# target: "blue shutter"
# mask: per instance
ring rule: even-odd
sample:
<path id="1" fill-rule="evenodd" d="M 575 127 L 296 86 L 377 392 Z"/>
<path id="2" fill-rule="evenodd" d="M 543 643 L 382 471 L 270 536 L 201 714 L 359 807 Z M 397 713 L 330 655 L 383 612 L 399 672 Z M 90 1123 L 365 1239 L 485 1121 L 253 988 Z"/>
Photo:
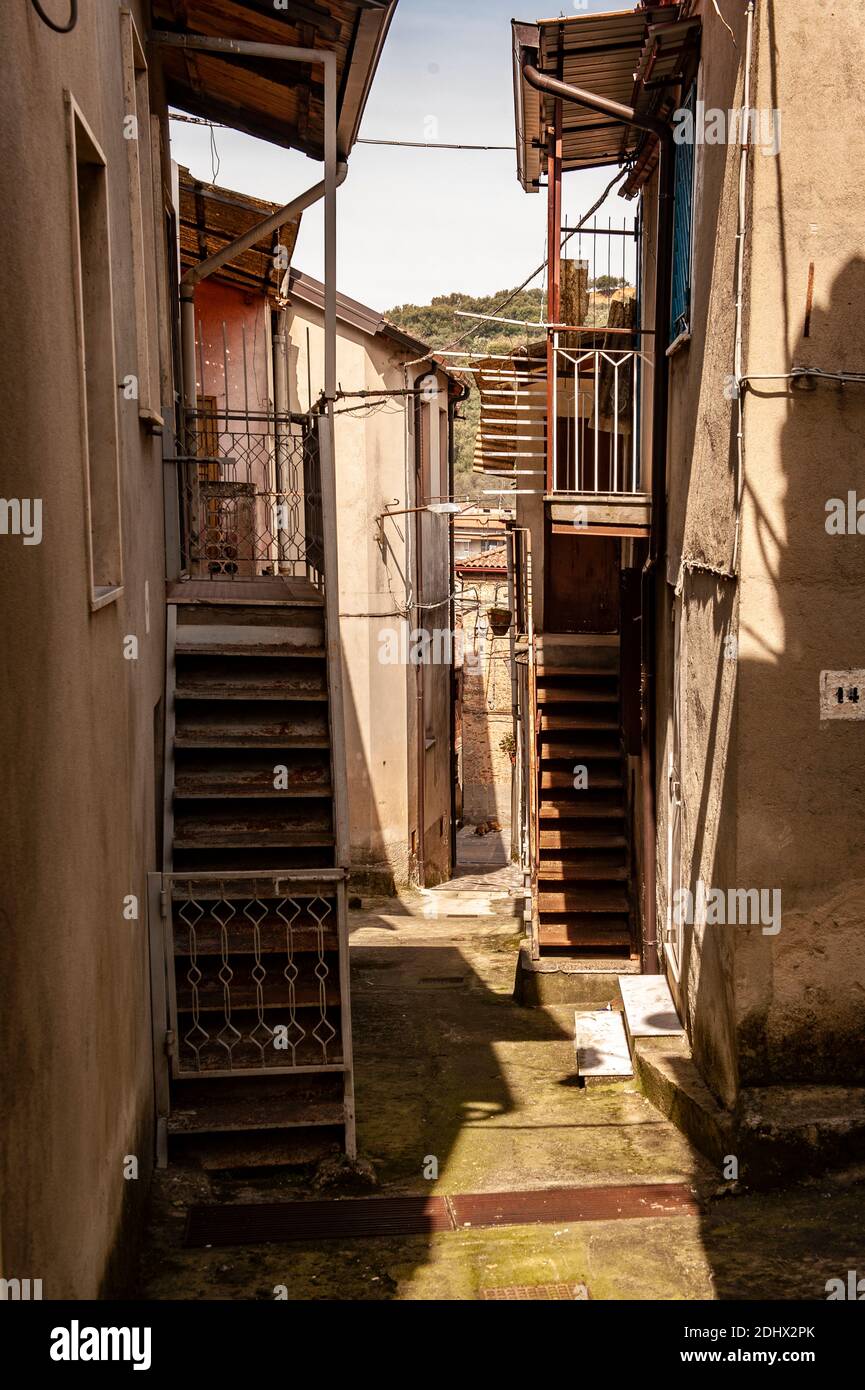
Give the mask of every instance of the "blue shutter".
<path id="1" fill-rule="evenodd" d="M 675 154 L 673 222 L 672 302 L 670 336 L 671 342 L 689 326 L 691 281 L 691 242 L 694 159 L 695 147 L 693 141 L 674 145 Z M 696 84 L 693 84 L 683 104 L 683 109 L 689 110 L 694 116 Z"/>

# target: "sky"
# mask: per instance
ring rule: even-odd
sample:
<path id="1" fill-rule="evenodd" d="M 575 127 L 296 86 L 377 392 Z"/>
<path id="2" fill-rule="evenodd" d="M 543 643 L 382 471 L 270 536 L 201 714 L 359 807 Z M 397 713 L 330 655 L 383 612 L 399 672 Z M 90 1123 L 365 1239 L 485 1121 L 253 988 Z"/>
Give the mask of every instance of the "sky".
<path id="1" fill-rule="evenodd" d="M 546 194 L 526 194 L 517 181 L 515 151 L 461 151 L 356 145 L 350 156 L 348 177 L 338 193 L 338 283 L 340 291 L 380 311 L 457 291 L 478 295 L 516 287 L 545 257 Z M 399 0 L 359 132 L 365 138 L 514 145 L 514 123 L 510 20 L 634 8 L 617 0 L 562 0 L 535 11 L 536 0 Z M 281 204 L 321 178 L 321 165 L 296 153 L 220 127 L 212 133 L 219 165 L 215 166 L 208 128 L 172 122 L 172 153 L 195 177 Z M 563 181 L 563 211 L 570 222 L 588 209 L 612 176 L 612 168 L 568 174 Z M 304 212 L 293 264 L 320 279 L 323 271 L 322 218 L 320 205 Z M 632 219 L 634 205 L 610 196 L 602 214 Z"/>

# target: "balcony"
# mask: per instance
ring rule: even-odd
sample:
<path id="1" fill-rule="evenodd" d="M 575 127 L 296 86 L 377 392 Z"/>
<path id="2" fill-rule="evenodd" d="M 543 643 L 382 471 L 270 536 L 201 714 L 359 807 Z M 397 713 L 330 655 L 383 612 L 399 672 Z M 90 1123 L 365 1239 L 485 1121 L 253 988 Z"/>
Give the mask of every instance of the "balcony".
<path id="1" fill-rule="evenodd" d="M 594 341 L 601 335 L 583 330 L 549 332 L 549 419 L 556 423 L 547 433 L 545 500 L 553 530 L 580 528 L 587 534 L 646 535 L 650 525 L 650 498 L 644 481 L 639 412 L 642 369 L 646 360 L 627 332 L 620 333 L 621 348 L 608 345 L 615 330 L 605 333 L 602 347 Z"/>
<path id="2" fill-rule="evenodd" d="M 641 444 L 640 403 L 645 358 L 628 329 L 580 328 L 551 329 L 545 338 L 514 354 L 473 358 L 469 367 L 480 399 L 480 422 L 476 441 L 474 467 L 490 476 L 511 479 L 517 496 L 541 495 L 554 531 L 580 529 L 583 533 L 640 537 L 649 533 L 651 506 Z"/>

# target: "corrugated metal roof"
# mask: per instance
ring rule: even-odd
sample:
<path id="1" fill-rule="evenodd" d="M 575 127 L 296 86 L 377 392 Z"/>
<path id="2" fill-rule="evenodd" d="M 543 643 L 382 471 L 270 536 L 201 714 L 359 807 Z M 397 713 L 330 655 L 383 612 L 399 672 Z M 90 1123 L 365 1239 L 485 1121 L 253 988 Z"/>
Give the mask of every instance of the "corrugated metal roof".
<path id="1" fill-rule="evenodd" d="M 152 0 L 152 29 L 164 32 L 334 50 L 336 54 L 339 98 L 338 145 L 340 156 L 346 157 L 356 140 L 366 100 L 397 0 L 287 0 L 277 8 L 260 0 Z M 214 120 L 282 146 L 298 149 L 316 159 L 323 159 L 323 84 L 321 67 L 163 46 L 159 49 L 168 103 L 194 115 Z"/>
<path id="2" fill-rule="evenodd" d="M 527 191 L 538 191 L 546 163 L 544 132 L 554 119 L 553 101 L 529 85 L 521 73 L 524 53 L 537 51 L 537 70 L 648 114 L 656 109 L 659 98 L 657 90 L 644 85 L 650 71 L 653 82 L 671 74 L 681 45 L 670 46 L 658 37 L 663 29 L 670 35 L 676 27 L 681 5 L 661 3 L 634 10 L 542 20 L 533 25 L 513 22 L 513 55 L 518 177 Z M 571 103 L 563 104 L 562 171 L 619 164 L 635 156 L 647 139 L 643 132 Z"/>

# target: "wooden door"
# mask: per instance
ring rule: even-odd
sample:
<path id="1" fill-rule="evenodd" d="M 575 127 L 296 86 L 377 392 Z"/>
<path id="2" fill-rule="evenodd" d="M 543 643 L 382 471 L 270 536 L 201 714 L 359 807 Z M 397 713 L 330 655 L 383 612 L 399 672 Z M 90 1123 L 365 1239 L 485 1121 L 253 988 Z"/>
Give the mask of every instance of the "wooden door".
<path id="1" fill-rule="evenodd" d="M 615 537 L 583 536 L 555 531 L 548 524 L 545 540 L 544 571 L 544 630 L 551 633 L 582 634 L 618 632 L 620 619 L 620 540 Z"/>

